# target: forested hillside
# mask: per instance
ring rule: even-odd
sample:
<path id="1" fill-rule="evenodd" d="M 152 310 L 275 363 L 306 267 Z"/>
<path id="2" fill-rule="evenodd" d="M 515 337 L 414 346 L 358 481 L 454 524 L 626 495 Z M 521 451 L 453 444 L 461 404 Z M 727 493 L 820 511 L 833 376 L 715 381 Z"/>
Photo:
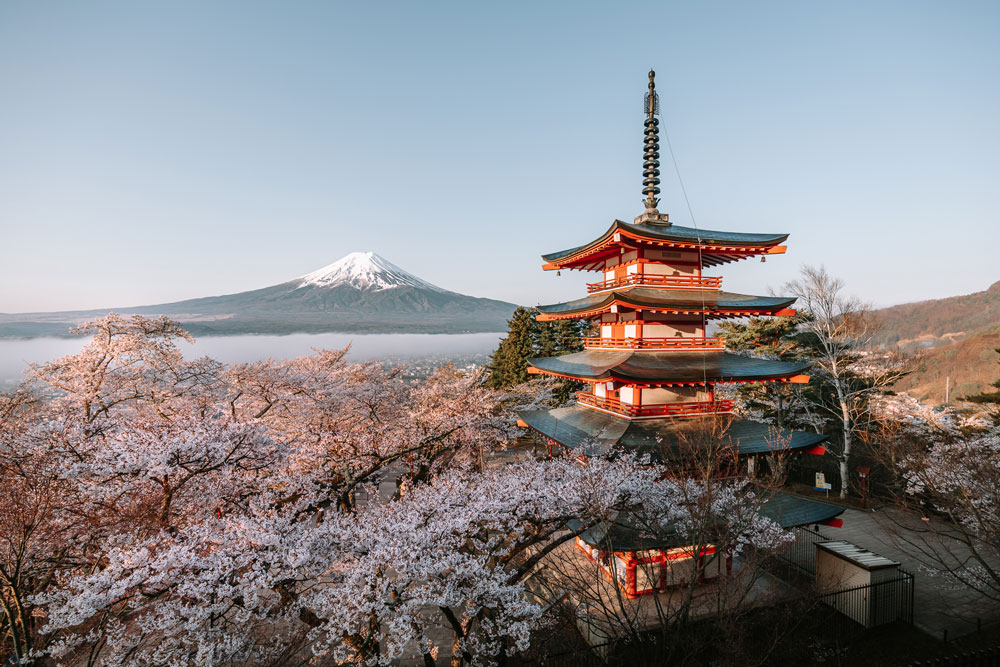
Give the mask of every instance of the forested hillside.
<path id="1" fill-rule="evenodd" d="M 1000 281 L 992 284 L 987 290 L 967 295 L 896 305 L 875 312 L 884 323 L 882 342 L 890 344 L 914 344 L 929 346 L 938 343 L 950 343 L 955 339 L 969 335 L 977 330 L 1000 324 Z"/>
<path id="2" fill-rule="evenodd" d="M 950 386 L 950 397 L 952 402 L 966 396 L 987 390 L 990 384 L 1000 376 L 1000 357 L 995 350 L 1000 347 L 1000 324 L 976 332 L 953 343 L 924 350 L 917 371 L 896 384 L 896 391 L 904 391 L 923 401 L 934 404 L 943 403 L 945 399 L 946 385 Z"/>
<path id="3" fill-rule="evenodd" d="M 942 299 L 903 304 L 876 311 L 875 315 L 883 322 L 884 328 L 879 342 L 888 345 L 898 345 L 920 351 L 921 359 L 916 372 L 897 383 L 896 390 L 906 392 L 923 401 L 936 404 L 944 402 L 947 386 L 952 401 L 983 391 L 1000 375 L 996 350 L 1000 345 L 1000 280 L 981 292 Z"/>

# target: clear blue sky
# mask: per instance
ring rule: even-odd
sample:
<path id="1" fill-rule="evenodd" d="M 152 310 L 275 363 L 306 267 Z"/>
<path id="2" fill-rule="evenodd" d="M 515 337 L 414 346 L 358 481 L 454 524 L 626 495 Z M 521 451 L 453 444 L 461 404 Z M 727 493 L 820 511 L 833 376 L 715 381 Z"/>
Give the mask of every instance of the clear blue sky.
<path id="1" fill-rule="evenodd" d="M 855 293 L 879 305 L 979 291 L 1000 278 L 1000 2 L 417 3 L 240 2 L 2 2 L 0 14 L 0 312 L 140 305 L 258 288 L 305 274 L 354 250 L 370 250 L 446 289 L 530 304 L 580 296 L 583 276 L 542 272 L 538 255 L 587 242 L 617 218 L 628 220 L 641 212 L 641 102 L 648 68 L 655 67 L 665 121 L 700 228 L 791 233 L 787 256 L 722 267 L 727 290 L 762 293 L 794 276 L 801 264 L 824 264 Z M 661 209 L 682 225 L 691 223 L 670 162 L 666 162 Z"/>

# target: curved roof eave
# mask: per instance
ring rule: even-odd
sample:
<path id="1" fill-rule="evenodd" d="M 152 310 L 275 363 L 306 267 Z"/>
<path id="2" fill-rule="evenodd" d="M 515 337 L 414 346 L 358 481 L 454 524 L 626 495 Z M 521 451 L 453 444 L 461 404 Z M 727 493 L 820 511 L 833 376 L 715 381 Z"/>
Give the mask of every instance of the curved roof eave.
<path id="1" fill-rule="evenodd" d="M 684 438 L 681 433 L 690 428 L 698 428 L 699 421 L 667 418 L 637 421 L 595 410 L 576 404 L 550 410 L 523 411 L 517 414 L 528 426 L 540 434 L 587 456 L 605 456 L 615 449 L 653 455 L 662 459 L 665 452 L 688 438 Z M 785 428 L 735 418 L 727 427 L 722 437 L 731 439 L 739 456 L 808 449 L 829 439 L 827 435 Z"/>
<path id="2" fill-rule="evenodd" d="M 688 382 L 764 381 L 795 376 L 811 367 L 812 363 L 796 363 L 752 358 L 725 352 L 710 351 L 702 352 L 650 352 L 585 350 L 581 352 L 555 357 L 528 358 L 528 364 L 542 372 L 589 381 L 612 379 L 650 384 Z"/>
<path id="3" fill-rule="evenodd" d="M 543 314 L 562 315 L 578 312 L 587 312 L 605 308 L 616 302 L 623 305 L 650 308 L 698 308 L 708 310 L 755 310 L 780 310 L 789 306 L 796 301 L 796 297 L 771 297 L 712 291 L 677 290 L 643 287 L 633 287 L 625 289 L 600 293 L 566 302 L 544 305 L 535 307 Z"/>
<path id="4" fill-rule="evenodd" d="M 705 230 L 674 225 L 632 224 L 616 219 L 608 230 L 596 239 L 590 242 L 570 249 L 542 255 L 543 260 L 551 262 L 566 258 L 604 242 L 616 231 L 624 230 L 642 238 L 658 241 L 670 241 L 682 243 L 699 243 L 707 245 L 727 245 L 738 244 L 744 246 L 756 246 L 765 247 L 779 244 L 788 238 L 788 234 L 762 234 Z"/>

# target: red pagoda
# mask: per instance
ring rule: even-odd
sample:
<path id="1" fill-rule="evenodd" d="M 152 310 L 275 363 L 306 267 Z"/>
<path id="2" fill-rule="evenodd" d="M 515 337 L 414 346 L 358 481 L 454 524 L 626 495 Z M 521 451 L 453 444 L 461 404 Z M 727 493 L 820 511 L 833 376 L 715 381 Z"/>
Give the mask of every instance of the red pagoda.
<path id="1" fill-rule="evenodd" d="M 794 315 L 792 297 L 753 296 L 723 291 L 721 277 L 706 275 L 704 270 L 744 259 L 784 253 L 787 234 L 722 232 L 675 225 L 659 209 L 658 99 L 651 70 L 644 109 L 645 129 L 643 188 L 645 211 L 631 223 L 616 220 L 599 238 L 580 246 L 543 256 L 545 270 L 575 269 L 600 273 L 584 298 L 539 307 L 538 320 L 587 319 L 594 323 L 599 334 L 584 340 L 584 351 L 557 357 L 529 359 L 529 372 L 585 382 L 587 387 L 573 404 L 555 409 L 520 413 L 521 422 L 546 438 L 551 451 L 568 450 L 579 456 L 604 456 L 619 450 L 662 453 L 685 427 L 732 412 L 732 402 L 716 397 L 716 386 L 721 383 L 808 382 L 807 365 L 747 357 L 727 352 L 722 339 L 706 335 L 709 321 L 732 318 Z M 670 577 L 645 574 L 636 564 L 653 562 L 676 566 L 712 555 L 710 550 L 695 555 L 681 545 L 648 544 L 624 524 L 594 535 L 594 530 L 579 536 L 578 545 L 590 557 L 616 577 L 630 597 L 668 588 Z M 826 436 L 733 418 L 721 435 L 741 458 L 772 454 L 775 450 L 820 453 Z M 786 527 L 824 521 L 840 513 L 840 508 L 780 494 L 769 500 L 770 514 Z M 721 573 L 718 559 L 706 572 Z M 608 530 L 616 534 L 610 547 Z"/>

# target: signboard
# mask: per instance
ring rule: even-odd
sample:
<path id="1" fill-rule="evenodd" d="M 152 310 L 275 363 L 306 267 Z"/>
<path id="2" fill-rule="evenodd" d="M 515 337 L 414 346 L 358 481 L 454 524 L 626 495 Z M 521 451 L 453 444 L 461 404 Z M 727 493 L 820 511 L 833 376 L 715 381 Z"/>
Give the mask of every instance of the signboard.
<path id="1" fill-rule="evenodd" d="M 828 496 L 829 491 L 832 487 L 832 484 L 825 481 L 825 477 L 824 473 L 820 472 L 815 472 L 815 484 L 814 488 L 818 490 L 824 490 Z"/>

